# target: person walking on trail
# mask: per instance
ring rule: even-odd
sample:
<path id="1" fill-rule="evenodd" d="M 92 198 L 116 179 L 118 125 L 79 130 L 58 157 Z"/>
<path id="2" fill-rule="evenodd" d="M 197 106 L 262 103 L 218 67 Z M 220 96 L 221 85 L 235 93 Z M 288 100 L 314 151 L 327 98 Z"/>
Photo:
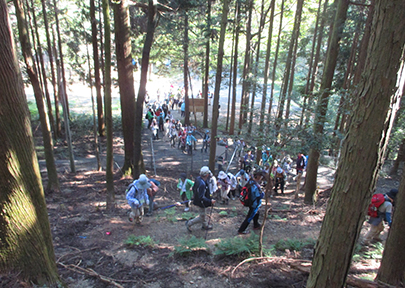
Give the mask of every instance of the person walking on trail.
<path id="1" fill-rule="evenodd" d="M 153 216 L 154 206 L 154 199 L 159 189 L 160 183 L 158 180 L 153 179 L 149 179 L 149 183 L 151 184 L 150 188 L 147 189 L 147 193 L 149 198 L 149 209 L 147 213 L 144 215 L 149 216 Z"/>
<path id="2" fill-rule="evenodd" d="M 248 174 L 242 168 L 235 176 L 236 180 L 237 178 L 238 188 L 238 193 L 239 195 L 242 189 L 248 182 L 250 178 Z"/>
<path id="3" fill-rule="evenodd" d="M 210 169 L 206 166 L 203 166 L 200 170 L 200 175 L 196 179 L 193 187 L 194 197 L 193 204 L 199 207 L 199 215 L 191 220 L 187 220 L 185 224 L 186 227 L 189 232 L 193 232 L 190 227 L 201 222 L 203 230 L 210 230 L 214 227 L 212 225 L 208 225 L 207 216 L 207 209 L 215 204 L 216 200 L 211 198 L 210 191 L 208 184 L 211 173 Z"/>
<path id="4" fill-rule="evenodd" d="M 131 208 L 131 212 L 130 212 L 128 220 L 132 223 L 135 219 L 136 224 L 140 224 L 143 218 L 144 212 L 144 204 L 149 205 L 149 197 L 147 193 L 147 189 L 151 187 L 149 180 L 144 174 L 141 174 L 139 178 L 129 185 L 126 192 L 126 198 Z"/>
<path id="5" fill-rule="evenodd" d="M 278 187 L 280 187 L 281 193 L 282 194 L 284 194 L 284 190 L 285 184 L 286 174 L 283 169 L 279 166 L 280 167 L 277 167 L 275 175 L 275 185 L 274 190 L 275 194 L 278 194 L 277 189 L 278 191 Z"/>
<path id="6" fill-rule="evenodd" d="M 192 155 L 193 147 L 193 143 L 195 144 L 197 140 L 196 139 L 192 134 L 192 131 L 188 131 L 186 139 L 187 154 L 190 155 Z"/>
<path id="7" fill-rule="evenodd" d="M 193 189 L 194 183 L 192 180 L 188 179 L 186 174 L 181 172 L 177 187 L 178 188 L 180 192 L 180 196 L 182 201 L 185 202 L 185 207 L 184 211 L 186 212 L 190 210 L 189 202 L 192 200 L 193 196 Z"/>
<path id="8" fill-rule="evenodd" d="M 304 155 L 300 152 L 299 151 L 298 156 L 296 162 L 296 170 L 297 174 L 296 179 L 297 183 L 294 198 L 297 199 L 298 199 L 298 195 L 300 191 L 301 182 L 301 178 L 303 174 L 306 167 L 306 159 Z"/>
<path id="9" fill-rule="evenodd" d="M 228 176 L 224 171 L 220 171 L 218 177 L 218 183 L 220 187 L 221 196 L 222 204 L 228 205 L 229 201 L 229 199 L 228 195 L 230 191 L 231 187 L 230 182 L 228 178 Z"/>
<path id="10" fill-rule="evenodd" d="M 264 197 L 264 193 L 261 191 L 260 184 L 263 179 L 266 175 L 266 172 L 262 170 L 258 170 L 253 173 L 253 179 L 249 180 L 246 186 L 248 190 L 248 195 L 249 201 L 248 205 L 249 209 L 248 213 L 245 219 L 242 223 L 238 231 L 238 234 L 246 234 L 250 233 L 247 228 L 253 219 L 253 230 L 257 230 L 261 228 L 261 226 L 258 221 L 259 217 L 259 208 L 261 205 L 261 201 Z"/>
<path id="11" fill-rule="evenodd" d="M 390 228 L 391 227 L 392 221 L 393 206 L 395 205 L 395 201 L 398 191 L 397 189 L 392 189 L 384 195 L 384 201 L 378 208 L 377 213 L 377 217 L 370 217 L 368 221 L 370 225 L 369 231 L 367 233 L 364 238 L 363 245 L 369 245 L 373 241 L 382 241 L 380 234 L 384 229 L 384 222 L 386 222 Z"/>
<path id="12" fill-rule="evenodd" d="M 252 163 L 254 163 L 254 155 L 252 154 L 252 150 L 248 150 L 243 159 L 243 168 L 247 173 L 251 173 L 250 172 L 252 168 Z"/>
<path id="13" fill-rule="evenodd" d="M 207 150 L 209 146 L 210 141 L 210 137 L 209 130 L 206 130 L 204 135 L 203 136 L 203 144 L 201 150 L 201 154 L 204 150 L 204 152 L 207 152 Z"/>
<path id="14" fill-rule="evenodd" d="M 236 178 L 232 173 L 228 172 L 227 175 L 229 180 L 230 186 L 230 190 L 228 194 L 228 198 L 229 197 L 233 200 L 237 199 L 236 198 L 236 192 L 238 185 L 237 179 Z"/>

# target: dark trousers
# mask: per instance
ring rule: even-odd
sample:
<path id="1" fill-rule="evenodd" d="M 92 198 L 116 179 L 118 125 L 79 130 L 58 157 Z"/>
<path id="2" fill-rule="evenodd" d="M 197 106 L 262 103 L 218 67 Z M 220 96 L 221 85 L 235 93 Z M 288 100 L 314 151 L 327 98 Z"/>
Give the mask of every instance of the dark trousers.
<path id="1" fill-rule="evenodd" d="M 285 182 L 284 178 L 276 178 L 275 188 L 274 189 L 274 190 L 276 194 L 279 186 L 280 186 L 281 193 L 284 194 L 284 188 Z"/>
<path id="2" fill-rule="evenodd" d="M 258 211 L 259 207 L 255 208 L 253 208 L 249 207 L 249 211 L 245 219 L 242 223 L 238 231 L 239 232 L 244 232 L 252 220 L 253 218 L 253 224 L 254 228 L 256 228 L 260 227 L 260 225 L 258 221 L 260 212 Z"/>

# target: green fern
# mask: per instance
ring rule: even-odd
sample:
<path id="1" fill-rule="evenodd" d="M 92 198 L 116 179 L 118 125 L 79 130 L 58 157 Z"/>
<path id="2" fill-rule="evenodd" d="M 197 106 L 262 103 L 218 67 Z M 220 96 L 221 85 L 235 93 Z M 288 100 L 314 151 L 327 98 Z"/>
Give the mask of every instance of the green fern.
<path id="1" fill-rule="evenodd" d="M 155 244 L 154 240 L 149 236 L 140 236 L 130 235 L 126 241 L 124 243 L 130 246 L 146 246 L 153 247 Z"/>
<path id="2" fill-rule="evenodd" d="M 215 243 L 216 248 L 215 255 L 235 255 L 239 256 L 246 253 L 250 255 L 259 253 L 259 236 L 253 233 L 247 238 L 241 237 L 236 237 L 223 240 L 216 244 Z"/>
<path id="3" fill-rule="evenodd" d="M 170 253 L 170 256 L 173 256 L 174 254 L 182 256 L 191 252 L 195 250 L 207 249 L 207 246 L 204 239 L 202 238 L 196 238 L 194 235 L 189 238 L 185 237 L 180 238 L 178 241 L 180 245 L 178 245 L 174 246 L 174 251 Z"/>
<path id="4" fill-rule="evenodd" d="M 274 246 L 276 250 L 283 251 L 289 250 L 292 251 L 301 251 L 302 249 L 303 248 L 307 246 L 314 247 L 315 243 L 315 239 L 307 239 L 301 240 L 293 238 L 293 239 L 287 238 L 289 239 L 283 239 L 278 241 Z"/>

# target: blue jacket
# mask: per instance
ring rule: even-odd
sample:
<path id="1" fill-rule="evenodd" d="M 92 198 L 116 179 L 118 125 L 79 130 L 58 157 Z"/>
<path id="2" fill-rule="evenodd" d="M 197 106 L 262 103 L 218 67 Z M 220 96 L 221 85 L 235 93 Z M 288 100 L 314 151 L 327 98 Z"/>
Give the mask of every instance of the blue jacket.
<path id="1" fill-rule="evenodd" d="M 247 185 L 250 185 L 250 198 L 251 196 L 250 206 L 248 207 L 255 209 L 260 207 L 261 205 L 261 199 L 263 199 L 264 195 L 264 194 L 261 190 L 259 185 L 254 179 L 250 179 Z"/>

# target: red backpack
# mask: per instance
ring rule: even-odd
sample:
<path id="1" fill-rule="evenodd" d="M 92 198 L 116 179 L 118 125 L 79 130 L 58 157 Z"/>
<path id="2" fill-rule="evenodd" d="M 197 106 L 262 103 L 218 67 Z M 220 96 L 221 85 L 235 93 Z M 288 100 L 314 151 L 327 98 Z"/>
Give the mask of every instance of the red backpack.
<path id="1" fill-rule="evenodd" d="M 378 216 L 378 208 L 385 202 L 385 198 L 383 194 L 379 193 L 372 195 L 371 203 L 369 205 L 368 210 L 368 214 L 370 217 L 377 218 Z"/>

